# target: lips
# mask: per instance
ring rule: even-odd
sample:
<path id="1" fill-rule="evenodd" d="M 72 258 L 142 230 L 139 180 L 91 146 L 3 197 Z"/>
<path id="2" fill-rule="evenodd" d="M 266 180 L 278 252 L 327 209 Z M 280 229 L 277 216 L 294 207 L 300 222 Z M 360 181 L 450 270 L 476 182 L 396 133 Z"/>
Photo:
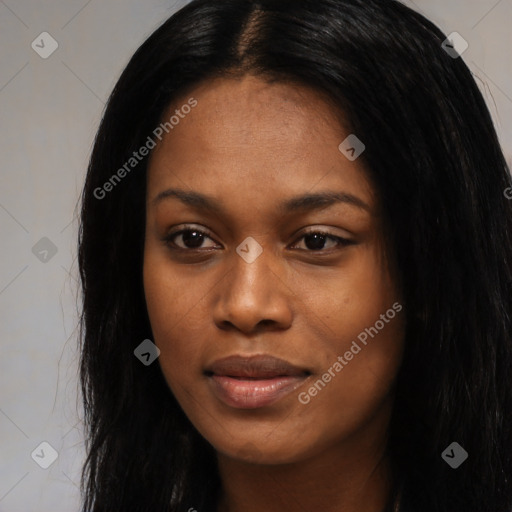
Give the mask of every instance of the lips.
<path id="1" fill-rule="evenodd" d="M 206 368 L 206 374 L 248 379 L 269 379 L 282 376 L 297 377 L 310 374 L 307 370 L 301 369 L 282 359 L 271 356 L 264 355 L 250 356 L 241 356 L 236 355 L 218 360 Z"/>
<path id="2" fill-rule="evenodd" d="M 216 361 L 203 372 L 209 377 L 208 381 L 214 395 L 225 404 L 233 408 L 250 409 L 258 408 L 273 404 L 302 385 L 311 373 L 307 370 L 299 368 L 284 360 L 270 356 L 263 355 L 246 357 L 236 355 Z"/>

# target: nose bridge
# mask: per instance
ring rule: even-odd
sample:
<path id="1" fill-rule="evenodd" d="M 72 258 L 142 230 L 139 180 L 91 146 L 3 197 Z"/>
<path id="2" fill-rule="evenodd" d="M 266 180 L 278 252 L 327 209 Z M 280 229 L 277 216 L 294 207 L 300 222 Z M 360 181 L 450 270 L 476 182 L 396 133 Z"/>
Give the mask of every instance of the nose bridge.
<path id="1" fill-rule="evenodd" d="M 290 306 L 284 286 L 277 274 L 278 262 L 274 261 L 276 257 L 272 251 L 264 248 L 254 240 L 246 239 L 237 248 L 230 257 L 231 270 L 221 284 L 219 301 L 215 314 L 215 321 L 219 324 L 229 323 L 243 330 L 253 330 L 259 322 L 285 325 L 290 322 L 291 317 Z"/>
<path id="2" fill-rule="evenodd" d="M 276 275 L 271 271 L 272 265 L 272 255 L 270 250 L 264 250 L 262 246 L 253 239 L 246 240 L 237 247 L 237 248 L 231 259 L 232 268 L 230 288 L 229 292 L 233 299 L 241 300 L 249 303 L 264 300 L 268 301 L 276 284 Z"/>

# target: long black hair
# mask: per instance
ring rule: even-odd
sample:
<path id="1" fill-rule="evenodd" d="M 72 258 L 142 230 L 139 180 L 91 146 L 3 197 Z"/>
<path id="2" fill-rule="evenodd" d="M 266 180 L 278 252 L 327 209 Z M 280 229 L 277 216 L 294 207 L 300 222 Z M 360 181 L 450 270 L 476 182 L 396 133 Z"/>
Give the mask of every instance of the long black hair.
<path id="1" fill-rule="evenodd" d="M 402 288 L 407 324 L 404 360 L 396 380 L 396 399 L 390 427 L 389 449 L 395 477 L 401 488 L 400 512 L 512 512 L 512 203 L 504 193 L 512 181 L 488 109 L 467 65 L 441 47 L 446 35 L 424 17 L 395 0 L 193 0 L 159 27 L 134 54 L 111 93 L 94 145 L 82 196 L 79 241 L 79 265 L 83 291 L 83 312 L 81 320 L 81 378 L 87 435 L 87 455 L 82 474 L 83 512 L 214 510 L 219 483 L 214 449 L 195 430 L 170 391 L 158 364 L 142 365 L 133 352 L 144 339 L 152 339 L 142 284 L 147 156 L 128 169 L 126 163 L 154 132 L 167 106 L 205 80 L 217 77 L 237 78 L 249 73 L 264 79 L 310 86 L 328 98 L 367 147 L 362 156 L 383 208 L 387 234 Z M 455 441 L 469 454 L 467 460 L 454 470 L 441 454 Z M 122 167 L 128 171 L 115 181 L 111 177 Z"/>

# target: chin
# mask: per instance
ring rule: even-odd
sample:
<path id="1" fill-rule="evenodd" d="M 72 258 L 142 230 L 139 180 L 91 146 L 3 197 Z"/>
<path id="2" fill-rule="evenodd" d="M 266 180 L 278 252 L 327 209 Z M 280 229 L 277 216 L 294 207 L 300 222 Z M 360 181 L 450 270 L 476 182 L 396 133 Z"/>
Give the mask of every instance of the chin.
<path id="1" fill-rule="evenodd" d="M 269 443 L 267 439 L 260 442 L 254 441 L 241 442 L 239 446 L 234 446 L 232 442 L 229 446 L 214 446 L 216 451 L 226 457 L 249 464 L 272 465 L 290 464 L 297 462 L 306 458 L 306 454 L 302 452 L 299 446 L 295 442 L 278 445 L 274 443 Z"/>

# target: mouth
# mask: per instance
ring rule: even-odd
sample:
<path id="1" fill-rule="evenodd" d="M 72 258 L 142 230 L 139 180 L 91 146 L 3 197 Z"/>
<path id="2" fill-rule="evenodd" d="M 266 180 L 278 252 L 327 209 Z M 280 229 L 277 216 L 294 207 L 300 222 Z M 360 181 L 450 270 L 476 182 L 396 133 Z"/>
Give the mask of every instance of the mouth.
<path id="1" fill-rule="evenodd" d="M 204 373 L 208 378 L 209 385 L 215 396 L 226 405 L 234 408 L 253 409 L 271 405 L 301 386 L 312 373 L 306 369 L 302 369 L 284 360 L 270 356 L 261 355 L 257 356 L 232 356 L 218 360 L 206 369 Z"/>

